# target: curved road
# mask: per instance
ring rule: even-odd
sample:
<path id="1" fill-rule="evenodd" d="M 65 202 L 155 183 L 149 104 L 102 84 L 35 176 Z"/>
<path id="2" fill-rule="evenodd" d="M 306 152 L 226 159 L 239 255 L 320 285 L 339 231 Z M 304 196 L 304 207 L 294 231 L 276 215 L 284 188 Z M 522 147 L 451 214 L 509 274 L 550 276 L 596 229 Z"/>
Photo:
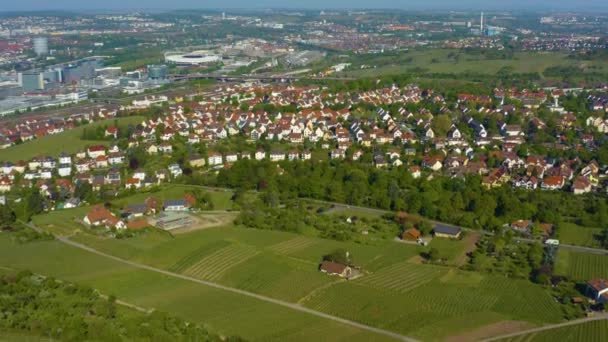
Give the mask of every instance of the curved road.
<path id="1" fill-rule="evenodd" d="M 579 319 L 557 324 L 549 325 L 531 329 L 509 334 L 498 336 L 483 340 L 485 342 L 495 341 L 499 340 L 518 336 L 528 334 L 550 330 L 558 328 L 571 326 L 593 321 L 604 320 L 608 319 L 608 314 L 598 314 L 598 315 L 591 317 Z"/>
<path id="2" fill-rule="evenodd" d="M 374 327 L 348 320 L 324 313 L 304 307 L 300 305 L 264 296 L 235 288 L 225 286 L 183 275 L 124 259 L 105 253 L 68 239 L 64 237 L 57 237 L 58 240 L 66 244 L 95 254 L 104 257 L 126 264 L 133 267 L 159 273 L 168 276 L 200 284 L 218 289 L 246 296 L 285 307 L 302 312 L 365 330 L 380 334 L 399 340 L 409 342 L 418 342 L 415 339 L 393 332 Z"/>

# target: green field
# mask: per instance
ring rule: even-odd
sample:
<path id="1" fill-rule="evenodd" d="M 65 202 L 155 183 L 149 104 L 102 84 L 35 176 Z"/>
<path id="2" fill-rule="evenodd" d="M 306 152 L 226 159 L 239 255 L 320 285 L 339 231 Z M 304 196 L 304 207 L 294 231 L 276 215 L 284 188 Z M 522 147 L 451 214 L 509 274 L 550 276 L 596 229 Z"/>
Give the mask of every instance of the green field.
<path id="1" fill-rule="evenodd" d="M 61 133 L 47 136 L 4 149 L 0 151 L 0 160 L 14 162 L 20 160 L 28 160 L 36 156 L 47 155 L 56 157 L 63 152 L 71 154 L 84 150 L 86 146 L 99 144 L 108 145 L 111 141 L 94 141 L 81 139 L 84 128 L 91 129 L 101 126 L 110 125 L 114 125 L 115 121 L 118 121 L 119 128 L 126 127 L 131 124 L 135 125 L 140 123 L 145 119 L 141 115 L 121 118 L 101 121 L 86 125 Z"/>
<path id="2" fill-rule="evenodd" d="M 601 255 L 575 252 L 562 249 L 559 250 L 554 273 L 567 276 L 577 281 L 585 282 L 595 278 L 608 278 L 608 255 Z"/>
<path id="3" fill-rule="evenodd" d="M 567 58 L 567 54 L 555 52 L 545 52 L 541 53 L 531 52 L 516 52 L 513 59 L 487 59 L 481 56 L 467 53 L 452 49 L 425 49 L 409 51 L 398 57 L 389 55 L 367 56 L 361 60 L 355 59 L 353 65 L 355 69 L 342 72 L 341 75 L 346 75 L 352 77 L 373 77 L 377 76 L 408 73 L 408 69 L 422 68 L 434 73 L 449 73 L 447 74 L 470 72 L 486 74 L 494 74 L 502 68 L 507 67 L 512 68 L 513 73 L 526 73 L 537 72 L 541 74 L 547 67 L 556 66 L 587 66 L 591 65 L 608 66 L 604 61 L 579 61 Z M 368 69 L 356 69 L 362 64 L 377 67 Z M 451 53 L 459 56 L 457 61 L 447 55 Z"/>
<path id="4" fill-rule="evenodd" d="M 276 341 L 304 341 L 328 339 L 339 341 L 383 341 L 389 339 L 380 335 L 342 324 L 241 295 L 201 285 L 188 281 L 170 277 L 153 272 L 139 269 L 62 244 L 58 241 L 23 244 L 14 244 L 6 235 L 0 235 L 0 263 L 21 269 L 29 269 L 34 272 L 89 285 L 107 294 L 115 294 L 117 298 L 146 308 L 153 308 L 173 313 L 187 320 L 206 323 L 212 331 L 230 335 L 239 335 L 251 340 Z"/>
<path id="5" fill-rule="evenodd" d="M 521 335 L 515 337 L 498 340 L 501 342 L 552 342 L 558 341 L 563 342 L 576 342 L 580 341 L 591 342 L 601 342 L 606 341 L 608 334 L 608 320 L 601 320 L 599 321 L 592 321 L 570 326 L 553 329 L 539 332 Z"/>
<path id="6" fill-rule="evenodd" d="M 131 196 L 118 199 L 112 202 L 115 207 L 123 207 L 129 204 L 142 203 L 150 196 L 154 196 L 161 204 L 166 200 L 175 199 L 183 197 L 187 192 L 195 189 L 196 187 L 176 184 L 169 184 L 158 189 L 154 189 L 149 192 L 139 192 Z M 210 196 L 214 206 L 212 210 L 228 210 L 232 209 L 232 203 L 231 199 L 233 194 L 231 191 L 224 191 L 208 190 L 204 188 L 199 188 L 203 192 L 207 192 Z"/>
<path id="7" fill-rule="evenodd" d="M 560 224 L 558 233 L 558 237 L 561 242 L 567 244 L 582 246 L 595 247 L 599 247 L 599 244 L 595 236 L 601 233 L 602 230 L 599 228 L 583 227 L 572 223 L 565 223 Z"/>
<path id="8" fill-rule="evenodd" d="M 316 310 L 390 330 L 425 340 L 435 340 L 476 329 L 486 325 L 507 320 L 525 321 L 532 325 L 560 322 L 562 315 L 559 307 L 545 290 L 527 281 L 461 271 L 451 267 L 419 264 L 416 256 L 422 251 L 422 247 L 390 241 L 379 242 L 376 246 L 320 239 L 278 231 L 266 231 L 228 226 L 197 231 L 173 237 L 159 233 L 153 233 L 122 240 L 103 239 L 87 234 L 75 235 L 73 239 L 112 254 L 179 273 L 283 300 L 301 304 Z M 346 281 L 320 273 L 317 269 L 321 256 L 337 248 L 343 248 L 350 252 L 357 264 L 361 266 L 365 274 L 358 279 Z M 442 241 L 435 246 L 459 252 L 460 241 Z M 120 279 L 113 276 L 107 282 L 129 282 L 132 278 Z"/>
<path id="9" fill-rule="evenodd" d="M 500 277 L 471 275 L 462 271 L 444 278 L 448 271 L 429 272 L 428 266 L 408 267 L 410 273 L 402 279 L 394 279 L 396 270 L 392 268 L 379 272 L 371 278 L 362 278 L 351 282 L 338 284 L 322 291 L 313 296 L 304 304 L 315 309 L 399 332 L 425 340 L 439 340 L 450 335 L 466 332 L 484 325 L 505 320 L 521 320 L 536 324 L 560 321 L 559 308 L 549 295 L 541 289 L 527 282 L 504 279 Z M 477 321 L 479 316 L 486 319 Z"/>

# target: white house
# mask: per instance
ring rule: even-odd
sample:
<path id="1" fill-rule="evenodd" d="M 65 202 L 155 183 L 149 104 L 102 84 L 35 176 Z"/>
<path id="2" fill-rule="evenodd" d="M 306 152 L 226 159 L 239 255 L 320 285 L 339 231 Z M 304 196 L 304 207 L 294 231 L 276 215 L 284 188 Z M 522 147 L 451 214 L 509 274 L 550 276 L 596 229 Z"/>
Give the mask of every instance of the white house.
<path id="1" fill-rule="evenodd" d="M 238 155 L 235 153 L 228 153 L 225 158 L 227 163 L 233 163 L 238 161 Z"/>
<path id="2" fill-rule="evenodd" d="M 60 165 L 67 164 L 71 164 L 72 161 L 71 156 L 64 153 L 62 153 L 59 157 L 59 163 Z"/>
<path id="3" fill-rule="evenodd" d="M 146 175 L 145 171 L 141 170 L 136 170 L 138 171 L 135 171 L 132 177 L 133 178 L 138 179 L 142 181 L 145 179 Z"/>
<path id="4" fill-rule="evenodd" d="M 266 152 L 262 150 L 257 150 L 255 154 L 255 159 L 259 161 L 260 160 L 262 160 L 266 158 Z"/>
<path id="5" fill-rule="evenodd" d="M 215 152 L 211 152 L 208 156 L 208 164 L 211 166 L 221 165 L 223 163 L 223 159 L 221 154 Z"/>
<path id="6" fill-rule="evenodd" d="M 71 164 L 60 164 L 58 168 L 58 172 L 59 176 L 64 177 L 70 176 L 72 171 Z"/>

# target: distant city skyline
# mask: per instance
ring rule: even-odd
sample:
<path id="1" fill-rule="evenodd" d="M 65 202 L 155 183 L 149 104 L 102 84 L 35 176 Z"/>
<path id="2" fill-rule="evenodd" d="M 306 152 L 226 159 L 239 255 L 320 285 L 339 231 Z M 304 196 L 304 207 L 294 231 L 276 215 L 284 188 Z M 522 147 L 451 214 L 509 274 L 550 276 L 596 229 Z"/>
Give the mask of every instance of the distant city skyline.
<path id="1" fill-rule="evenodd" d="M 106 0 L 102 1 L 96 0 L 85 1 L 81 0 L 22 0 L 10 2 L 6 1 L 0 7 L 0 11 L 78 10 L 123 10 L 146 9 L 228 9 L 247 8 L 251 9 L 272 8 L 313 9 L 366 8 L 390 8 L 418 10 L 471 10 L 475 9 L 484 10 L 567 10 L 588 11 L 600 9 L 608 10 L 608 1 L 602 0 L 575 1 L 569 0 L 511 0 L 507 1 L 485 0 L 462 0 L 458 1 L 444 0 L 428 0 L 424 1 L 400 0 L 309 0 L 305 1 L 285 0 L 208 0 L 202 1 L 198 0 Z"/>

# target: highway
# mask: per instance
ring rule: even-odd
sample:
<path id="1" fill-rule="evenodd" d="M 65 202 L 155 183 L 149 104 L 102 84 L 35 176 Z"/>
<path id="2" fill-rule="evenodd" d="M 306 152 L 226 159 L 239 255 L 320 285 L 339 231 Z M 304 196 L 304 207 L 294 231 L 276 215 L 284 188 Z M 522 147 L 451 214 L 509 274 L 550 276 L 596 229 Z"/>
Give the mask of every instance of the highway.
<path id="1" fill-rule="evenodd" d="M 168 76 L 169 79 L 175 81 L 181 81 L 201 79 L 211 79 L 223 81 L 256 81 L 279 82 L 284 82 L 302 80 L 326 80 L 345 81 L 354 80 L 357 78 L 347 77 L 317 77 L 305 76 L 283 75 L 233 75 L 211 74 L 189 74 L 187 75 L 173 74 Z"/>

